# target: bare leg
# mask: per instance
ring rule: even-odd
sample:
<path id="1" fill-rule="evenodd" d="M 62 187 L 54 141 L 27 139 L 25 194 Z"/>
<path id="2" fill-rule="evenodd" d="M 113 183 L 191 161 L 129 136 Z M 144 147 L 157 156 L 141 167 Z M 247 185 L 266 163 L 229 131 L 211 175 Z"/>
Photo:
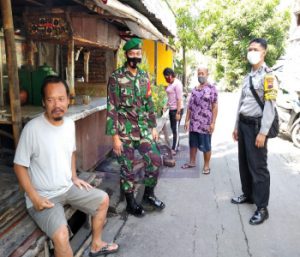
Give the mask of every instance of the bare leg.
<path id="1" fill-rule="evenodd" d="M 55 232 L 52 238 L 52 240 L 54 244 L 54 251 L 55 257 L 73 257 L 73 255 L 71 247 L 69 241 L 69 232 L 67 226 L 63 225 Z"/>
<path id="2" fill-rule="evenodd" d="M 190 148 L 190 164 L 195 165 L 196 164 L 196 160 L 197 148 L 195 147 L 196 148 L 192 147 L 194 148 Z"/>
<path id="3" fill-rule="evenodd" d="M 210 164 L 211 155 L 211 151 L 207 152 L 205 152 L 203 153 L 204 159 L 204 170 L 208 170 L 210 167 L 209 163 Z"/>
<path id="4" fill-rule="evenodd" d="M 99 207 L 96 214 L 92 219 L 92 237 L 91 252 L 95 252 L 99 251 L 102 247 L 106 246 L 108 244 L 106 242 L 102 241 L 102 234 L 103 228 L 106 218 L 108 208 L 109 204 L 109 197 L 106 195 Z M 110 248 L 113 249 L 117 249 L 117 245 L 115 244 Z"/>
<path id="5" fill-rule="evenodd" d="M 98 209 L 96 214 L 92 219 L 92 243 L 91 247 L 92 251 L 97 251 L 104 246 L 105 246 L 105 242 L 102 241 L 102 233 L 104 224 L 106 217 L 109 204 L 109 199 L 107 195 L 103 200 Z"/>

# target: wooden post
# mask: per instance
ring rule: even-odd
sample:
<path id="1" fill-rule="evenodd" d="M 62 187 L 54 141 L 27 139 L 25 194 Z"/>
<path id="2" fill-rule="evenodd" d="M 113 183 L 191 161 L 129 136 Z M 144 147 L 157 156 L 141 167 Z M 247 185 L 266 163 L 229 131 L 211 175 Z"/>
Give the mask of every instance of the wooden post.
<path id="1" fill-rule="evenodd" d="M 27 64 L 30 69 L 33 69 L 34 65 L 34 44 L 32 40 L 27 40 L 27 50 L 28 48 L 27 55 Z"/>
<path id="2" fill-rule="evenodd" d="M 22 126 L 21 119 L 21 110 L 19 92 L 19 85 L 18 70 L 16 54 L 16 50 L 14 34 L 14 29 L 11 2 L 10 0 L 1 0 L 1 7 L 3 24 L 4 32 L 5 44 L 7 64 L 8 71 L 9 85 L 10 107 L 11 108 L 13 133 L 15 146 L 17 145 L 19 138 Z"/>
<path id="3" fill-rule="evenodd" d="M 4 107 L 4 89 L 3 80 L 2 65 L 2 58 L 0 58 L 0 107 Z M 1 45 L 0 43 L 0 53 L 2 52 Z"/>
<path id="4" fill-rule="evenodd" d="M 74 42 L 73 38 L 71 38 L 68 43 L 68 47 L 67 66 L 67 80 L 70 90 L 70 104 L 74 104 L 75 100 L 75 88 L 74 83 L 75 69 L 74 50 Z"/>
<path id="5" fill-rule="evenodd" d="M 87 82 L 89 81 L 89 63 L 90 55 L 90 51 L 86 51 L 85 53 L 84 51 L 84 81 Z"/>

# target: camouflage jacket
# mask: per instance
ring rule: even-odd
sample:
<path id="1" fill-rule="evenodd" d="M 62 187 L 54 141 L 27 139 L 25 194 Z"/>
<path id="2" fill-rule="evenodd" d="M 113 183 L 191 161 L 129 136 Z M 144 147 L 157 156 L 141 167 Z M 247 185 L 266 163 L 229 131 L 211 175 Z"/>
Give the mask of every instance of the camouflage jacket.
<path id="1" fill-rule="evenodd" d="M 151 94 L 150 83 L 148 75 L 145 71 L 138 69 L 137 75 L 133 76 L 127 69 L 125 65 L 112 73 L 107 86 L 107 111 L 106 134 L 109 135 L 113 135 L 117 134 L 122 138 L 134 140 L 138 140 L 142 137 L 147 137 L 150 133 L 149 128 L 153 128 L 156 127 L 156 120 L 154 112 L 154 108 Z"/>

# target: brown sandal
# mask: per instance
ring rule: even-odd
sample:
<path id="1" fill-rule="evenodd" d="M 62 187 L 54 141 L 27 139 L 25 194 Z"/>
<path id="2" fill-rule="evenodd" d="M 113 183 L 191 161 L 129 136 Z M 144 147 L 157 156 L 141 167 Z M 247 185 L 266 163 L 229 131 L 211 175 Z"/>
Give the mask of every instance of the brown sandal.
<path id="1" fill-rule="evenodd" d="M 207 170 L 204 169 L 203 168 L 202 173 L 206 175 L 209 175 L 210 173 L 210 168 L 206 169 Z"/>
<path id="2" fill-rule="evenodd" d="M 197 166 L 189 163 L 186 163 L 180 167 L 183 169 L 193 168 Z"/>

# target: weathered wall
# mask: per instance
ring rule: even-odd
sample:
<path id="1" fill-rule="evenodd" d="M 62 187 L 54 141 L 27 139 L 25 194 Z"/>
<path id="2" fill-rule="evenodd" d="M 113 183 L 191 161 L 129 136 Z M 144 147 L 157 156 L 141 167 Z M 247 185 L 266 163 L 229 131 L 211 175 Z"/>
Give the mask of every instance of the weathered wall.
<path id="1" fill-rule="evenodd" d="M 88 170 L 92 168 L 100 161 L 104 159 L 106 154 L 112 149 L 112 145 L 111 136 L 106 136 L 105 134 L 106 114 L 106 110 L 102 110 L 104 111 L 97 112 L 83 119 L 76 121 L 76 133 L 77 155 L 77 168 L 84 171 Z"/>
<path id="2" fill-rule="evenodd" d="M 99 82 L 106 83 L 106 51 L 102 49 L 94 49 L 90 50 L 89 71 L 89 82 Z M 79 56 L 78 60 L 76 61 L 75 62 L 75 76 L 76 78 L 80 78 L 84 76 L 84 58 L 83 51 L 82 51 Z"/>

